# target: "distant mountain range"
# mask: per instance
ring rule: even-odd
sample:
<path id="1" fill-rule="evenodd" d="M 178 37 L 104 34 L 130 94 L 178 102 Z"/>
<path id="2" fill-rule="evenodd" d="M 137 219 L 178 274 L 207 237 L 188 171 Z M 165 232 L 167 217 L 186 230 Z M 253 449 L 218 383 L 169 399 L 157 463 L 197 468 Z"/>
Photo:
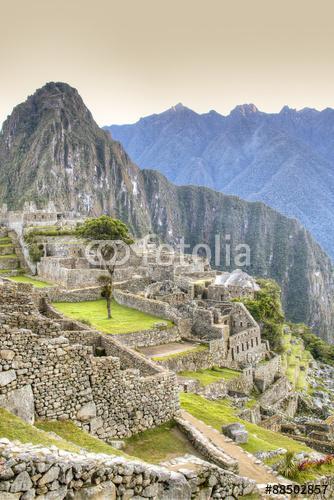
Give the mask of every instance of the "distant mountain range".
<path id="1" fill-rule="evenodd" d="M 234 194 L 251 201 L 262 201 L 284 214 L 299 219 L 312 233 L 327 252 L 334 258 L 334 110 L 329 108 L 322 111 L 306 108 L 300 111 L 284 107 L 279 114 L 269 114 L 261 112 L 252 104 L 238 106 L 227 116 L 223 116 L 214 111 L 204 114 L 199 114 L 179 104 L 164 112 L 146 117 L 131 125 L 113 125 L 105 128 L 111 132 L 113 138 L 121 142 L 131 157 L 140 167 L 157 169 L 178 185 L 190 184 L 207 186 L 229 194 Z"/>
<path id="2" fill-rule="evenodd" d="M 0 204 L 7 203 L 10 209 L 21 209 L 25 201 L 34 201 L 42 209 L 48 201 L 53 201 L 60 210 L 73 210 L 93 216 L 105 213 L 121 219 L 129 225 L 134 235 L 141 236 L 149 232 L 158 234 L 163 242 L 178 243 L 182 236 L 187 244 L 207 243 L 214 251 L 216 234 L 231 235 L 231 267 L 226 262 L 226 249 L 222 248 L 222 269 L 231 271 L 234 267 L 233 252 L 239 244 L 248 244 L 251 251 L 251 263 L 244 270 L 255 276 L 271 277 L 277 280 L 282 287 L 284 307 L 288 318 L 296 322 L 306 322 L 325 339 L 332 341 L 334 337 L 333 272 L 331 260 L 302 225 L 259 202 L 250 202 L 203 187 L 195 186 L 175 186 L 156 170 L 141 170 L 133 163 L 121 144 L 113 140 L 107 132 L 99 128 L 77 91 L 65 83 L 49 83 L 37 91 L 23 103 L 16 106 L 4 124 L 0 136 Z M 203 117 L 190 121 L 194 130 L 194 138 L 204 136 L 198 129 L 202 127 Z M 185 117 L 193 113 L 180 107 L 167 113 L 177 116 L 183 123 Z M 188 145 L 190 132 L 182 138 L 183 124 L 180 129 L 179 144 Z M 211 127 L 220 126 L 222 118 L 214 113 Z M 151 134 L 158 133 L 158 127 L 150 127 Z"/>

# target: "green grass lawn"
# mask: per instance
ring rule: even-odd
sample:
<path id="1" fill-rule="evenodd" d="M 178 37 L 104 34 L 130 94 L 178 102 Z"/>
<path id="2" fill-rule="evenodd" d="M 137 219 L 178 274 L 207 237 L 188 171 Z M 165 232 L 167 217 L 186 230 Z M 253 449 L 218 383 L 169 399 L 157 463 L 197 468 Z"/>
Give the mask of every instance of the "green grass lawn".
<path id="1" fill-rule="evenodd" d="M 7 237 L 1 237 L 0 240 L 0 244 L 1 246 L 9 244 L 12 244 L 12 242 L 11 238 Z"/>
<path id="2" fill-rule="evenodd" d="M 68 443 L 64 440 L 59 440 L 51 437 L 45 432 L 26 422 L 2 408 L 0 408 L 0 436 L 12 440 L 18 440 L 23 443 L 30 443 L 34 445 L 50 446 L 54 445 L 61 449 L 73 452 L 79 452 L 79 447 L 74 445 L 73 443 Z"/>
<path id="3" fill-rule="evenodd" d="M 144 313 L 140 311 L 117 304 L 114 300 L 112 303 L 112 319 L 107 319 L 107 312 L 106 301 L 102 299 L 94 301 L 89 301 L 77 303 L 67 303 L 61 302 L 52 304 L 55 308 L 66 316 L 73 319 L 86 321 L 94 328 L 106 333 L 117 334 L 122 334 L 151 329 L 155 323 L 165 321 L 170 327 L 173 322 Z"/>
<path id="4" fill-rule="evenodd" d="M 153 362 L 154 361 L 165 361 L 169 359 L 185 356 L 187 356 L 190 354 L 196 353 L 209 350 L 208 349 L 208 345 L 204 344 L 201 344 L 196 347 L 189 349 L 185 351 L 177 352 L 163 356 L 160 356 L 152 357 Z"/>
<path id="5" fill-rule="evenodd" d="M 35 426 L 31 425 L 4 409 L 0 407 L 0 437 L 4 437 L 12 441 L 17 440 L 24 444 L 27 443 L 49 447 L 53 445 L 60 449 L 75 453 L 79 453 L 81 448 L 89 452 L 126 456 L 123 452 L 115 449 L 102 441 L 90 435 L 76 426 L 75 424 L 69 421 L 55 421 L 37 422 Z M 53 437 L 47 433 L 52 432 L 57 434 L 60 438 Z"/>
<path id="6" fill-rule="evenodd" d="M 10 259 L 17 258 L 17 255 L 15 254 L 7 254 L 5 255 L 0 255 L 0 259 Z"/>
<path id="7" fill-rule="evenodd" d="M 103 441 L 82 430 L 70 421 L 38 421 L 35 426 L 41 430 L 47 432 L 53 432 L 55 433 L 68 443 L 93 453 L 99 453 L 122 456 L 127 456 L 125 453 L 112 447 Z"/>
<path id="8" fill-rule="evenodd" d="M 218 381 L 222 379 L 227 380 L 231 380 L 236 378 L 240 376 L 240 372 L 226 368 L 221 368 L 215 367 L 211 369 L 206 369 L 195 371 L 184 371 L 179 373 L 179 375 L 189 378 L 198 380 L 202 386 L 205 386 Z"/>
<path id="9" fill-rule="evenodd" d="M 292 343 L 292 339 L 297 340 L 289 333 L 285 333 L 283 339 L 283 345 L 284 351 L 281 356 L 283 369 L 288 379 L 294 388 L 299 391 L 308 391 L 309 387 L 307 380 L 306 381 L 307 370 L 312 357 L 309 351 L 305 350 L 302 342 Z"/>
<path id="10" fill-rule="evenodd" d="M 188 453 L 193 454 L 194 452 L 193 448 L 187 440 L 177 428 L 175 422 L 168 422 L 158 427 L 146 431 L 126 439 L 126 446 L 124 449 L 125 452 L 133 456 L 137 456 L 143 460 L 153 463 L 157 463 L 171 459 Z"/>
<path id="11" fill-rule="evenodd" d="M 189 393 L 181 393 L 180 398 L 181 404 L 184 409 L 207 424 L 221 431 L 222 425 L 230 423 L 239 422 L 244 424 L 249 433 L 248 443 L 241 445 L 246 451 L 254 454 L 259 451 L 270 451 L 282 447 L 295 453 L 302 451 L 312 451 L 307 446 L 293 440 L 279 433 L 272 432 L 257 425 L 243 420 L 237 417 L 236 411 L 227 400 L 214 401 L 210 401 L 201 396 Z"/>
<path id="12" fill-rule="evenodd" d="M 42 288 L 46 287 L 53 286 L 52 284 L 27 276 L 23 275 L 20 275 L 16 276 L 10 277 L 10 280 L 13 281 L 21 283 L 28 283 L 34 285 L 34 287 L 38 288 Z"/>

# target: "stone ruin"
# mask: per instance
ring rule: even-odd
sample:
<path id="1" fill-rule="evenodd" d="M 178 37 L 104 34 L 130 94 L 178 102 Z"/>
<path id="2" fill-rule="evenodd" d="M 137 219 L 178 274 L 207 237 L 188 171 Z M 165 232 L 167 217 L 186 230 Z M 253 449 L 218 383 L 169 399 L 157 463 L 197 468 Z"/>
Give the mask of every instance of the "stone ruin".
<path id="1" fill-rule="evenodd" d="M 81 330 L 70 330 L 66 322 L 56 321 L 43 315 L 38 309 L 38 295 L 30 285 L 1 282 L 0 287 L 0 337 L 1 341 L 0 360 L 0 404 L 29 422 L 33 422 L 35 417 L 41 419 L 71 419 L 82 428 L 103 439 L 128 436 L 170 420 L 178 409 L 178 401 L 175 375 L 162 369 L 139 354 L 118 343 L 115 339 L 97 332 Z M 103 357 L 96 354 L 103 352 Z M 26 402 L 22 408 L 22 400 Z"/>

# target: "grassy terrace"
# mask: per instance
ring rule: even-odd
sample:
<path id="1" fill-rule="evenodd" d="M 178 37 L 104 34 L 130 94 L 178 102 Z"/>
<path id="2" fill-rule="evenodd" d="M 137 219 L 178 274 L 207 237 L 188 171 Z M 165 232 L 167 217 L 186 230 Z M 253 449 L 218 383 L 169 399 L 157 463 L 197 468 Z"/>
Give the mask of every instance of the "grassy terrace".
<path id="1" fill-rule="evenodd" d="M 89 301 L 77 303 L 54 303 L 53 305 L 59 312 L 72 319 L 85 321 L 93 327 L 103 332 L 113 334 L 124 334 L 153 328 L 155 323 L 164 321 L 171 327 L 172 322 L 118 304 L 114 300 L 112 303 L 112 319 L 107 319 L 107 312 L 106 301 L 102 299 L 94 301 Z"/>
<path id="2" fill-rule="evenodd" d="M 303 343 L 299 341 L 299 339 L 292 337 L 290 333 L 285 333 L 283 339 L 283 345 L 284 351 L 282 355 L 282 367 L 285 372 L 288 379 L 295 389 L 299 391 L 308 391 L 309 387 L 306 378 L 308 365 L 312 358 L 311 354 L 306 350 L 304 348 Z M 292 340 L 298 343 L 291 343 Z"/>
<path id="3" fill-rule="evenodd" d="M 41 431 L 55 433 L 66 442 L 78 448 L 81 448 L 93 453 L 101 453 L 110 455 L 127 456 L 125 453 L 112 447 L 103 441 L 91 435 L 77 427 L 75 424 L 70 421 L 40 421 L 36 423 L 36 427 Z"/>
<path id="4" fill-rule="evenodd" d="M 11 246 L 12 242 L 11 238 L 7 237 L 1 237 L 0 240 L 0 246 L 8 245 L 9 243 Z"/>
<path id="5" fill-rule="evenodd" d="M 20 283 L 27 283 L 31 284 L 37 288 L 43 288 L 53 286 L 52 284 L 27 276 L 23 275 L 17 275 L 19 276 L 15 276 L 8 278 L 12 281 L 14 281 Z"/>
<path id="6" fill-rule="evenodd" d="M 82 448 L 89 452 L 98 453 L 104 453 L 112 455 L 124 455 L 124 454 L 78 428 L 73 423 L 68 421 L 60 422 L 39 422 L 34 426 L 27 423 L 21 419 L 0 407 L 0 436 L 13 441 L 17 440 L 24 444 L 27 443 L 49 447 L 53 445 L 60 449 L 75 453 L 79 453 Z M 51 431 L 56 433 L 60 439 L 47 434 Z"/>
<path id="7" fill-rule="evenodd" d="M 248 443 L 241 445 L 246 451 L 254 454 L 259 451 L 270 451 L 282 447 L 295 453 L 303 451 L 312 451 L 307 446 L 283 435 L 263 428 L 257 425 L 243 420 L 237 417 L 236 411 L 227 400 L 214 401 L 210 401 L 198 395 L 187 393 L 180 393 L 181 404 L 184 409 L 202 421 L 220 431 L 222 425 L 237 422 L 243 423 L 248 431 L 249 435 Z"/>
<path id="8" fill-rule="evenodd" d="M 189 378 L 198 380 L 202 386 L 205 386 L 223 379 L 226 380 L 231 380 L 236 378 L 240 376 L 240 372 L 231 369 L 215 367 L 211 369 L 206 369 L 195 371 L 184 371 L 179 373 L 179 375 Z"/>
<path id="9" fill-rule="evenodd" d="M 191 348 L 187 350 L 173 353 L 164 355 L 165 356 L 160 356 L 152 357 L 153 362 L 154 361 L 165 361 L 169 359 L 185 356 L 187 356 L 190 354 L 201 352 L 208 351 L 208 345 L 202 344 L 201 344 L 196 347 L 192 348 Z"/>
<path id="10" fill-rule="evenodd" d="M 193 454 L 194 451 L 191 445 L 183 435 L 177 428 L 175 422 L 168 422 L 158 427 L 140 433 L 125 440 L 126 442 L 125 452 L 133 456 L 137 456 L 143 460 L 152 463 L 158 463 L 162 461 L 166 461 L 176 457 L 184 455 L 188 453 Z"/>
<path id="11" fill-rule="evenodd" d="M 12 441 L 17 440 L 24 444 L 29 443 L 48 447 L 55 446 L 60 449 L 75 453 L 79 453 L 82 449 L 92 453 L 101 453 L 113 456 L 122 456 L 132 459 L 139 459 L 155 463 L 188 453 L 193 453 L 193 448 L 184 436 L 178 430 L 174 422 L 169 422 L 153 429 L 141 433 L 126 440 L 126 446 L 124 451 L 118 450 L 97 438 L 80 429 L 72 421 L 37 421 L 35 425 L 31 425 L 4 409 L 0 408 L 0 437 L 4 437 Z"/>

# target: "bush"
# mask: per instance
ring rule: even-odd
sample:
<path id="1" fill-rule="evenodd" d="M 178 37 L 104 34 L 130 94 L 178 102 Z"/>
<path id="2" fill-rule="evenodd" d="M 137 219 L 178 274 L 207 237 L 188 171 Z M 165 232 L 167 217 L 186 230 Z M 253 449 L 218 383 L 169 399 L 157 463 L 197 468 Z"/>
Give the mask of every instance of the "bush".
<path id="1" fill-rule="evenodd" d="M 282 461 L 280 462 L 278 470 L 279 474 L 290 480 L 296 480 L 299 474 L 299 469 L 297 464 L 294 459 L 294 453 L 290 451 L 288 451 L 285 455 Z"/>
<path id="2" fill-rule="evenodd" d="M 327 364 L 334 366 L 334 345 L 329 344 L 319 337 L 313 333 L 309 327 L 303 324 L 289 324 L 291 331 L 294 336 L 302 338 L 306 349 L 311 352 L 312 355 L 315 359 Z"/>
<path id="3" fill-rule="evenodd" d="M 40 261 L 44 254 L 44 252 L 43 245 L 38 245 L 35 243 L 31 243 L 28 247 L 29 251 L 29 255 L 32 261 L 32 262 L 36 263 Z"/>
<path id="4" fill-rule="evenodd" d="M 333 465 L 334 463 L 334 455 L 325 455 L 327 456 L 317 459 L 309 460 L 305 460 L 299 463 L 298 466 L 298 470 L 300 471 L 304 471 L 317 469 L 323 466 L 324 465 Z"/>
<path id="5" fill-rule="evenodd" d="M 257 322 L 258 322 L 261 328 L 261 333 L 263 338 L 269 341 L 270 348 L 278 353 L 283 352 L 283 339 L 284 315 L 281 303 L 281 291 L 279 286 L 275 281 L 267 279 L 258 279 L 257 281 L 261 289 L 255 293 L 254 299 L 244 298 L 236 299 L 244 304 Z"/>

